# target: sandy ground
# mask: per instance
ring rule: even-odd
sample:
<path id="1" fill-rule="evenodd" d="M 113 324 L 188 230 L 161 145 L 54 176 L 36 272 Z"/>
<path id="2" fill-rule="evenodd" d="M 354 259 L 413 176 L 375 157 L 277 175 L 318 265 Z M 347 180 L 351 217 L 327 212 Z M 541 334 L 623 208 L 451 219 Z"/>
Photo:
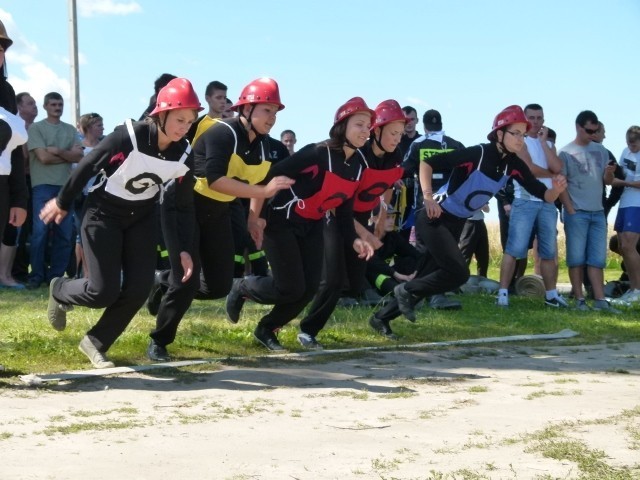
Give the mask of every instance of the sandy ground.
<path id="1" fill-rule="evenodd" d="M 603 471 L 623 476 L 603 477 L 604 473 L 586 478 L 640 478 L 640 343 L 607 346 L 561 347 L 551 344 L 533 348 L 515 344 L 499 347 L 463 346 L 414 351 L 373 352 L 324 358 L 316 357 L 285 361 L 257 360 L 230 366 L 199 366 L 199 372 L 167 369 L 62 383 L 45 388 L 17 387 L 0 390 L 0 479 L 141 479 L 164 478 L 213 479 L 476 479 L 578 478 L 592 467 L 580 467 L 580 458 L 593 458 Z M 547 452 L 563 449 L 574 454 L 551 458 Z"/>

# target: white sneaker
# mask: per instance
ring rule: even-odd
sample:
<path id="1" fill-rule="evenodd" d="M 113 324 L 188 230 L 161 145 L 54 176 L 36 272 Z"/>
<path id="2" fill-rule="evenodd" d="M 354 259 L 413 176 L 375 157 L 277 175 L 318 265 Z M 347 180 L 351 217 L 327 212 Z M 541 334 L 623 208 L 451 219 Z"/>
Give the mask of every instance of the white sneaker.
<path id="1" fill-rule="evenodd" d="M 500 307 L 508 307 L 509 305 L 509 297 L 506 295 L 498 295 L 496 299 L 496 305 Z"/>
<path id="2" fill-rule="evenodd" d="M 640 302 L 640 289 L 632 289 L 634 290 L 629 290 L 621 296 L 619 298 L 611 300 L 611 303 L 618 306 L 631 306 L 632 303 Z"/>
<path id="3" fill-rule="evenodd" d="M 98 369 L 111 368 L 115 367 L 114 363 L 108 360 L 104 353 L 100 352 L 93 343 L 89 337 L 90 336 L 85 335 L 81 341 L 78 348 L 83 353 L 88 357 L 94 367 Z"/>

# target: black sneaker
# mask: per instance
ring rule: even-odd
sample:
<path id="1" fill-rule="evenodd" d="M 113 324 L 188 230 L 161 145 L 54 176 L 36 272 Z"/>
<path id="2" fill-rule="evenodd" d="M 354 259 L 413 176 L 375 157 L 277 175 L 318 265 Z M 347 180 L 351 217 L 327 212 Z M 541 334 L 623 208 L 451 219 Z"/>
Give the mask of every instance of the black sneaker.
<path id="1" fill-rule="evenodd" d="M 550 307 L 557 308 L 569 308 L 569 304 L 562 296 L 558 296 L 550 299 L 545 299 L 545 305 Z"/>
<path id="2" fill-rule="evenodd" d="M 414 309 L 415 305 L 417 301 L 416 297 L 407 291 L 404 284 L 398 284 L 394 289 L 394 295 L 397 301 L 399 310 L 409 321 L 414 322 L 416 321 L 416 317 Z"/>
<path id="3" fill-rule="evenodd" d="M 241 286 L 242 278 L 237 278 L 233 280 L 231 289 L 226 298 L 225 306 L 226 316 L 228 321 L 234 324 L 237 324 L 239 320 L 241 311 L 246 300 L 241 291 Z"/>
<path id="4" fill-rule="evenodd" d="M 272 351 L 281 351 L 285 350 L 279 342 L 274 332 L 265 327 L 258 325 L 254 332 L 254 337 L 257 341 L 268 349 Z"/>
<path id="5" fill-rule="evenodd" d="M 171 358 L 165 346 L 162 346 L 158 344 L 152 339 L 149 344 L 147 351 L 147 355 L 150 360 L 158 362 L 167 362 L 171 360 Z"/>
<path id="6" fill-rule="evenodd" d="M 162 288 L 161 279 L 162 271 L 156 271 L 154 275 L 154 281 L 148 296 L 147 301 L 147 310 L 152 316 L 156 316 L 159 310 L 159 307 L 164 293 Z"/>
<path id="7" fill-rule="evenodd" d="M 372 315 L 369 320 L 369 324 L 374 330 L 387 338 L 391 340 L 397 340 L 398 337 L 393 333 L 388 320 L 383 320 L 379 319 L 374 315 Z"/>

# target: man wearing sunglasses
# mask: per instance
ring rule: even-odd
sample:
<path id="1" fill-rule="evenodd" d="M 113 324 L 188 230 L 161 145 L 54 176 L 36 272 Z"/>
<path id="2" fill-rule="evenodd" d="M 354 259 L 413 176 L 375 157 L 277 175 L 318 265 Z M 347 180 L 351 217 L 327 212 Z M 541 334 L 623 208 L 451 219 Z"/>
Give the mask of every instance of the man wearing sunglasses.
<path id="1" fill-rule="evenodd" d="M 591 309 L 614 313 L 620 313 L 610 306 L 604 295 L 604 285 L 603 270 L 606 264 L 607 230 L 605 214 L 602 202 L 603 180 L 607 185 L 612 182 L 615 165 L 610 166 L 608 152 L 603 146 L 594 141 L 599 130 L 599 120 L 594 112 L 586 110 L 579 113 L 575 121 L 576 135 L 575 140 L 560 150 L 559 156 L 562 161 L 562 173 L 567 177 L 567 189 L 559 197 L 563 205 L 563 212 L 566 241 L 566 259 L 573 293 L 576 300 L 576 309 L 586 311 Z M 594 300 L 593 307 L 589 307 L 586 303 L 583 291 L 583 270 L 585 265 L 591 282 Z"/>

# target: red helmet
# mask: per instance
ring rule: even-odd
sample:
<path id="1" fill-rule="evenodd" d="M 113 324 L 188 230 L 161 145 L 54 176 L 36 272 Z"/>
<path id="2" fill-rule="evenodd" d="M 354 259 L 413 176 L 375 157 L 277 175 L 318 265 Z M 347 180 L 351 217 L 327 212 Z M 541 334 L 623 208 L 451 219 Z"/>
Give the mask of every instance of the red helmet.
<path id="1" fill-rule="evenodd" d="M 179 109 L 194 109 L 201 112 L 204 109 L 200 103 L 197 95 L 194 90 L 190 81 L 185 78 L 175 78 L 159 91 L 156 102 L 156 108 L 148 115 L 152 116 L 157 115 L 161 112 Z"/>
<path id="2" fill-rule="evenodd" d="M 527 119 L 521 107 L 517 105 L 512 105 L 507 107 L 497 114 L 493 122 L 492 130 L 487 137 L 490 141 L 491 134 L 497 130 L 516 123 L 526 123 L 527 127 L 527 131 L 531 128 L 531 124 Z"/>
<path id="3" fill-rule="evenodd" d="M 406 124 L 408 120 L 404 112 L 396 100 L 391 99 L 381 102 L 375 109 L 375 119 L 372 123 L 371 130 L 396 121 L 401 121 Z"/>
<path id="4" fill-rule="evenodd" d="M 371 116 L 372 124 L 374 121 L 376 113 L 368 107 L 365 101 L 360 97 L 353 97 L 344 104 L 337 109 L 334 119 L 334 125 L 338 123 L 348 117 L 357 113 L 369 113 Z"/>
<path id="5" fill-rule="evenodd" d="M 282 110 L 286 107 L 281 103 L 278 84 L 274 79 L 264 77 L 254 80 L 244 87 L 237 102 L 229 109 L 237 111 L 239 107 L 245 104 L 253 104 L 268 103 L 278 105 L 278 111 Z"/>

